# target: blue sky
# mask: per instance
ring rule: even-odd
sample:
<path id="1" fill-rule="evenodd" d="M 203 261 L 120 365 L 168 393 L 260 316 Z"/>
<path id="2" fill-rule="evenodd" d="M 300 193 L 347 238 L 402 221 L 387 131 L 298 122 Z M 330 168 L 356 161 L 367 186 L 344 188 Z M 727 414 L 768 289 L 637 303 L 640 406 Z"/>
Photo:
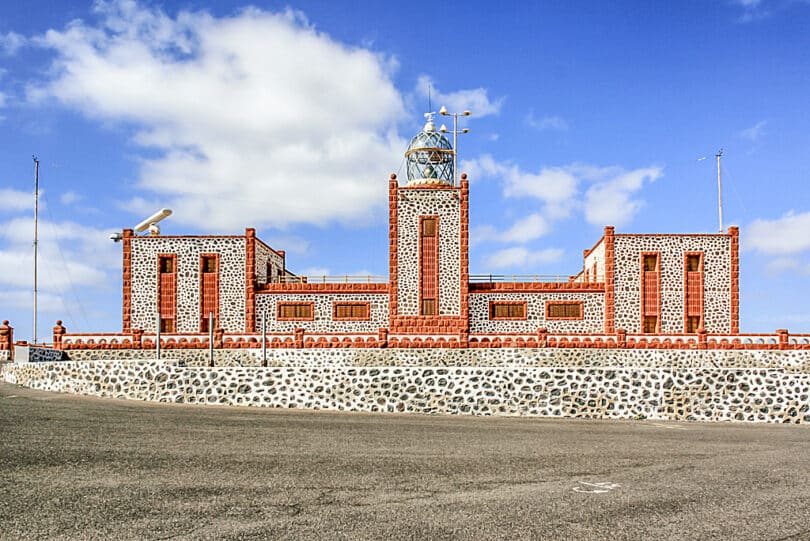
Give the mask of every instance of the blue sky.
<path id="1" fill-rule="evenodd" d="M 574 274 L 581 268 L 582 249 L 592 246 L 608 223 L 621 232 L 714 232 L 718 228 L 715 153 L 724 147 L 724 225 L 740 225 L 742 241 L 741 330 L 810 332 L 810 153 L 810 54 L 810 3 L 799 0 L 642 2 L 516 2 L 494 9 L 491 2 L 412 2 L 399 10 L 387 2 L 73 2 L 30 0 L 0 6 L 0 319 L 10 319 L 20 338 L 31 338 L 32 153 L 41 159 L 40 292 L 39 338 L 47 338 L 57 317 L 74 333 L 120 329 L 120 247 L 106 237 L 167 205 L 176 213 L 162 224 L 164 234 L 239 233 L 251 226 L 275 248 L 287 251 L 289 268 L 303 274 L 387 274 L 386 180 L 391 171 L 404 176 L 401 158 L 410 137 L 421 128 L 430 86 L 433 109 L 472 110 L 458 148 L 463 168 L 471 177 L 471 273 Z"/>

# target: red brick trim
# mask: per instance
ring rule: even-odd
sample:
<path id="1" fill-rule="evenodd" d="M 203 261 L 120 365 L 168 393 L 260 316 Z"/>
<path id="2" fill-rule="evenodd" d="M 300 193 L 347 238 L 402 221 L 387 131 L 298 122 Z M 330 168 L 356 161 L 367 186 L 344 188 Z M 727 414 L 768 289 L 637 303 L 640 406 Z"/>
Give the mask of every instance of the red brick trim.
<path id="1" fill-rule="evenodd" d="M 683 307 L 683 330 L 686 334 L 688 327 L 688 318 L 691 315 L 688 308 L 689 304 L 688 287 L 689 280 L 688 261 L 689 256 L 699 256 L 699 261 L 698 272 L 700 283 L 700 300 L 699 298 L 700 308 L 699 315 L 700 321 L 697 329 L 703 329 L 705 324 L 704 318 L 705 314 L 705 274 L 704 272 L 705 258 L 704 252 L 698 251 L 688 251 L 683 253 L 683 293 L 682 297 Z"/>
<path id="2" fill-rule="evenodd" d="M 613 226 L 606 226 L 604 229 L 605 255 L 605 280 L 604 284 L 605 300 L 605 315 L 604 332 L 612 335 L 615 331 L 615 230 Z"/>
<path id="3" fill-rule="evenodd" d="M 462 173 L 460 183 L 460 293 L 460 315 L 465 321 L 469 321 L 469 181 L 466 173 Z M 469 328 L 468 325 L 464 332 L 468 332 Z"/>
<path id="4" fill-rule="evenodd" d="M 392 334 L 457 334 L 464 331 L 468 328 L 469 323 L 467 319 L 460 316 L 392 316 L 389 331 Z"/>
<path id="5" fill-rule="evenodd" d="M 730 237 L 731 279 L 731 297 L 730 301 L 731 307 L 731 334 L 739 333 L 739 313 L 740 305 L 739 274 L 739 227 L 733 226 L 728 228 L 728 233 Z"/>
<path id="6" fill-rule="evenodd" d="M 389 290 L 389 326 L 393 327 L 392 323 L 398 312 L 398 300 L 397 298 L 398 288 L 398 192 L 399 186 L 397 181 L 396 174 L 391 174 L 389 182 L 389 281 L 390 285 Z"/>
<path id="7" fill-rule="evenodd" d="M 213 312 L 214 318 L 214 328 L 219 327 L 220 313 L 220 297 L 219 293 L 221 264 L 220 266 L 220 254 L 216 253 L 201 253 L 199 257 L 199 312 L 199 317 L 198 328 L 202 332 L 202 319 L 208 319 L 209 315 L 204 310 L 203 302 L 204 298 L 204 276 L 203 267 L 205 258 L 212 257 L 215 259 L 215 281 L 216 283 L 214 308 Z"/>
<path id="8" fill-rule="evenodd" d="M 314 302 L 310 301 L 281 301 L 276 304 L 276 321 L 313 321 L 315 318 L 315 311 Z M 290 306 L 292 305 L 298 306 L 307 305 L 310 307 L 310 317 L 305 317 L 301 318 L 297 317 L 281 317 L 281 310 L 282 306 Z"/>
<path id="9" fill-rule="evenodd" d="M 418 304 L 417 311 L 422 316 L 422 309 L 426 278 L 433 278 L 435 293 L 433 297 L 434 301 L 435 313 L 428 315 L 437 316 L 440 314 L 440 254 L 439 250 L 440 242 L 440 219 L 438 215 L 420 215 L 418 221 L 418 249 L 419 253 L 418 284 Z M 432 236 L 434 245 L 432 249 L 435 266 L 434 272 L 430 273 L 434 276 L 425 276 L 425 254 L 422 247 L 423 243 L 423 239 L 422 230 L 424 221 L 431 219 L 435 221 L 435 229 L 433 237 Z"/>
<path id="10" fill-rule="evenodd" d="M 356 283 L 294 283 L 276 283 L 263 285 L 255 289 L 255 294 L 294 294 L 298 293 L 319 294 L 363 293 L 368 294 L 385 294 L 389 293 L 389 284 L 385 283 L 370 284 Z"/>
<path id="11" fill-rule="evenodd" d="M 564 293 L 568 292 L 577 293 L 598 293 L 605 292 L 606 287 L 606 283 L 590 282 L 572 282 L 514 282 L 510 283 L 492 282 L 473 282 L 469 283 L 469 293 L 478 293 L 501 292 L 505 293 L 536 292 L 550 292 Z"/>
<path id="12" fill-rule="evenodd" d="M 545 320 L 584 320 L 585 316 L 584 301 L 578 300 L 547 300 L 545 303 Z M 550 315 L 550 310 L 552 305 L 580 305 L 580 316 L 576 317 L 554 317 Z"/>
<path id="13" fill-rule="evenodd" d="M 256 327 L 255 301 L 256 279 L 256 240 L 255 229 L 251 228 L 246 228 L 245 235 L 245 250 L 246 272 L 245 277 L 246 287 L 245 310 L 245 332 L 254 332 Z"/>
<path id="14" fill-rule="evenodd" d="M 371 311 L 370 302 L 366 301 L 333 301 L 332 316 L 333 321 L 370 321 L 371 317 Z M 337 312 L 338 305 L 343 306 L 365 306 L 366 310 L 366 316 L 362 317 L 338 317 Z"/>
<path id="15" fill-rule="evenodd" d="M 131 260 L 132 256 L 131 251 L 132 249 L 131 240 L 134 234 L 133 229 L 124 229 L 122 233 L 123 255 L 122 300 L 122 333 L 131 333 L 131 307 L 132 285 L 132 264 Z"/>
<path id="16" fill-rule="evenodd" d="M 639 333 L 644 333 L 644 322 L 645 316 L 655 315 L 656 319 L 656 333 L 661 333 L 661 313 L 662 295 L 661 289 L 662 285 L 661 280 L 661 270 L 662 264 L 661 253 L 658 251 L 642 251 L 639 254 L 640 303 L 640 322 Z M 657 276 L 657 282 L 658 286 L 656 294 L 657 304 L 657 314 L 646 314 L 645 305 L 647 300 L 645 290 L 645 277 L 644 260 L 645 256 L 656 256 L 657 271 L 654 271 Z"/>
<path id="17" fill-rule="evenodd" d="M 495 321 L 516 320 L 527 320 L 528 316 L 528 304 L 526 300 L 520 301 L 490 300 L 488 311 L 489 320 Z M 502 306 L 504 305 L 519 305 L 523 306 L 523 316 L 515 317 L 494 317 L 494 306 Z"/>

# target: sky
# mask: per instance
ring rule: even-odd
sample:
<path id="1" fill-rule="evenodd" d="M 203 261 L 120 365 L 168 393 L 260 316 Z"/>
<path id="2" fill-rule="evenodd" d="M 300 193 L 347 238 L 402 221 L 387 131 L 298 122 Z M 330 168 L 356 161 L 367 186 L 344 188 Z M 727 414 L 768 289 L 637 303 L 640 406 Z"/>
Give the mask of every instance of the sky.
<path id="1" fill-rule="evenodd" d="M 175 212 L 160 225 L 164 234 L 242 234 L 248 226 L 273 247 L 287 252 L 288 268 L 300 275 L 387 274 L 387 180 L 392 171 L 404 179 L 403 154 L 411 137 L 422 128 L 427 110 L 473 111 L 459 126 L 471 130 L 458 138 L 459 169 L 470 176 L 471 274 L 572 275 L 582 269 L 582 250 L 595 244 L 608 224 L 619 233 L 709 233 L 719 231 L 715 153 L 722 148 L 724 228 L 736 224 L 741 230 L 741 328 L 742 332 L 810 331 L 810 7 L 807 0 L 583 1 L 503 2 L 496 10 L 491 2 L 263 1 L 29 1 L 0 3 L 0 319 L 9 319 L 18 339 L 32 339 L 34 154 L 40 161 L 38 339 L 48 341 L 56 318 L 71 332 L 119 331 L 121 327 L 121 247 L 108 237 L 166 206 Z"/>

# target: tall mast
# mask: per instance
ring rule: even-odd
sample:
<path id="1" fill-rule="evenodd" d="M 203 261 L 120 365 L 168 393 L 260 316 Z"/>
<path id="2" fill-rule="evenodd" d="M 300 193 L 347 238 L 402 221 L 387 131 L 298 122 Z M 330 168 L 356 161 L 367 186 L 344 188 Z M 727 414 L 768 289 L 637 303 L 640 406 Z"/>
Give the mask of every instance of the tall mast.
<path id="1" fill-rule="evenodd" d="M 35 196 L 34 219 L 34 240 L 33 245 L 34 251 L 33 274 L 33 343 L 36 344 L 38 339 L 37 332 L 37 276 L 38 254 L 38 187 L 39 165 L 39 161 L 36 156 L 32 156 L 35 166 Z"/>
<path id="2" fill-rule="evenodd" d="M 717 165 L 718 198 L 719 224 L 719 232 L 723 234 L 723 216 L 722 193 L 721 168 L 721 158 L 723 154 L 723 149 L 721 148 L 716 155 Z"/>

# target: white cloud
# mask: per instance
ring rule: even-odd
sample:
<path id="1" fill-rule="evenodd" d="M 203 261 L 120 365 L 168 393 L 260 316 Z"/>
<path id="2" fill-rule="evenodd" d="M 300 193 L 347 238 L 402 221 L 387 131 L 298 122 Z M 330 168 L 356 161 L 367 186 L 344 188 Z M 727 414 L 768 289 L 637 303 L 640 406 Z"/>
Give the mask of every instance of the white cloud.
<path id="1" fill-rule="evenodd" d="M 758 141 L 764 133 L 764 128 L 768 122 L 764 120 L 757 123 L 753 126 L 740 131 L 739 136 L 744 139 L 754 142 Z"/>
<path id="2" fill-rule="evenodd" d="M 567 131 L 569 128 L 568 122 L 563 118 L 556 115 L 544 116 L 539 119 L 536 118 L 533 110 L 530 110 L 525 119 L 527 125 L 540 131 L 550 130 Z"/>
<path id="3" fill-rule="evenodd" d="M 550 248 L 537 251 L 533 251 L 521 246 L 517 246 L 504 249 L 491 254 L 485 258 L 483 264 L 486 269 L 490 269 L 517 268 L 524 269 L 531 266 L 554 263 L 560 260 L 564 254 L 563 249 L 554 248 Z"/>
<path id="4" fill-rule="evenodd" d="M 369 219 L 369 210 L 383 208 L 389 172 L 400 162 L 405 143 L 394 130 L 405 111 L 402 100 L 390 77 L 395 61 L 365 49 L 347 46 L 316 30 L 298 12 L 273 13 L 250 7 L 230 17 L 216 18 L 205 12 L 182 11 L 174 17 L 128 0 L 97 3 L 98 22 L 73 21 L 63 30 L 50 30 L 36 42 L 54 53 L 51 79 L 27 89 L 30 102 L 52 98 L 89 116 L 136 126 L 135 144 L 160 150 L 160 157 L 143 159 L 139 185 L 151 194 L 130 202 L 134 211 L 149 211 L 168 205 L 176 211 L 172 220 L 214 231 L 304 223 L 355 222 Z"/>
<path id="5" fill-rule="evenodd" d="M 497 178 L 503 183 L 503 195 L 508 198 L 533 198 L 544 202 L 542 216 L 548 220 L 567 218 L 576 208 L 583 208 L 586 221 L 596 225 L 623 225 L 629 222 L 643 205 L 643 201 L 636 196 L 646 183 L 651 182 L 663 175 L 663 168 L 655 166 L 630 170 L 619 167 L 602 167 L 584 164 L 572 164 L 560 167 L 544 167 L 537 173 L 527 172 L 511 162 L 498 162 L 487 154 L 475 160 L 462 161 L 462 165 L 474 180 L 477 176 Z M 589 185 L 585 190 L 584 197 L 579 194 L 581 185 Z"/>
<path id="6" fill-rule="evenodd" d="M 0 188 L 0 208 L 0 212 L 9 211 L 16 211 L 33 209 L 34 204 L 33 189 L 30 193 L 7 188 Z"/>
<path id="7" fill-rule="evenodd" d="M 427 100 L 429 89 L 432 102 L 436 111 L 442 106 L 446 107 L 450 113 L 455 113 L 470 109 L 473 117 L 482 117 L 494 114 L 499 114 L 506 97 L 502 97 L 492 100 L 488 94 L 488 90 L 484 88 L 468 89 L 445 93 L 441 92 L 429 76 L 423 75 L 417 79 L 416 94 Z"/>
<path id="8" fill-rule="evenodd" d="M 548 233 L 550 229 L 548 222 L 544 217 L 537 213 L 533 213 L 517 221 L 507 230 L 499 232 L 491 226 L 483 226 L 475 228 L 471 233 L 470 244 L 477 244 L 486 241 L 496 241 L 508 243 L 524 243 L 538 238 Z"/>
<path id="9" fill-rule="evenodd" d="M 753 222 L 745 229 L 745 233 L 742 237 L 743 247 L 767 254 L 782 255 L 797 254 L 810 249 L 810 212 L 805 212 L 800 214 L 790 211 L 780 218 L 773 220 L 758 219 Z"/>
<path id="10" fill-rule="evenodd" d="M 23 35 L 13 32 L 9 32 L 4 34 L 0 34 L 0 54 L 9 55 L 13 55 L 27 42 Z"/>
<path id="11" fill-rule="evenodd" d="M 64 205 L 69 205 L 82 199 L 84 197 L 72 191 L 64 192 L 60 197 L 60 202 Z"/>
<path id="12" fill-rule="evenodd" d="M 617 167 L 597 168 L 588 167 L 581 170 L 582 178 L 595 182 L 585 192 L 584 209 L 586 221 L 594 225 L 603 225 L 608 224 L 618 226 L 624 225 L 630 222 L 638 211 L 643 207 L 644 201 L 634 196 L 641 189 L 645 182 L 653 182 L 663 174 L 663 170 L 659 167 L 650 167 L 637 169 L 629 171 Z"/>

